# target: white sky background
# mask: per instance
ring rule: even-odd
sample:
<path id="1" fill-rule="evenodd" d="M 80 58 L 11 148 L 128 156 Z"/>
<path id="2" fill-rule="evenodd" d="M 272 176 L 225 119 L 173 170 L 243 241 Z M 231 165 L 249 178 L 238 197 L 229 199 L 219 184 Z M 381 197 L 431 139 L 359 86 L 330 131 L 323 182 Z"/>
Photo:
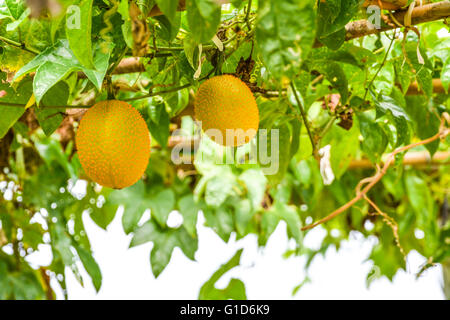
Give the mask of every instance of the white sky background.
<path id="1" fill-rule="evenodd" d="M 365 262 L 370 252 L 373 241 L 364 240 L 355 232 L 352 240 L 344 242 L 338 253 L 333 249 L 329 249 L 325 257 L 317 256 L 310 268 L 310 277 L 313 283 L 307 283 L 293 298 L 291 290 L 305 278 L 303 266 L 306 258 L 296 257 L 285 259 L 281 256 L 289 246 L 284 221 L 279 225 L 264 249 L 258 249 L 256 237 L 251 235 L 238 242 L 232 241 L 227 245 L 211 230 L 203 226 L 204 220 L 200 214 L 198 226 L 199 244 L 195 262 L 185 257 L 179 248 L 174 249 L 171 261 L 158 279 L 153 278 L 149 258 L 152 245 L 148 244 L 129 249 L 130 236 L 124 234 L 121 224 L 121 217 L 119 213 L 106 231 L 100 228 L 85 214 L 84 219 L 95 257 L 100 266 L 103 276 L 103 283 L 100 293 L 96 293 L 91 283 L 86 283 L 84 288 L 77 282 L 70 270 L 66 270 L 69 299 L 197 299 L 200 288 L 220 266 L 233 256 L 237 249 L 244 247 L 244 252 L 241 259 L 241 266 L 230 271 L 218 282 L 218 287 L 225 288 L 231 277 L 240 278 L 245 284 L 248 299 L 443 299 L 441 267 L 430 268 L 419 280 L 415 280 L 415 274 L 425 259 L 417 253 L 411 253 L 408 258 L 409 272 L 399 272 L 392 283 L 385 278 L 375 280 L 369 290 L 365 285 L 366 276 L 372 267 L 372 262 Z M 320 245 L 324 232 L 319 228 L 309 233 L 305 240 L 305 245 L 312 248 Z M 50 253 L 42 250 L 41 254 L 33 259 L 36 263 L 49 259 Z"/>

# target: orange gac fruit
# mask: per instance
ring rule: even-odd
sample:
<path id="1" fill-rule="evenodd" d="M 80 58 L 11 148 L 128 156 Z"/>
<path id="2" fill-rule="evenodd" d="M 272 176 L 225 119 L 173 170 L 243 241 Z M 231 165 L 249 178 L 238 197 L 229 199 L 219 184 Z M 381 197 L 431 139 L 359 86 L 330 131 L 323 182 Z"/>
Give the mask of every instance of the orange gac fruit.
<path id="1" fill-rule="evenodd" d="M 150 135 L 147 125 L 138 111 L 126 102 L 115 100 L 108 100 L 97 103 L 86 112 L 81 120 L 76 135 L 76 145 L 80 162 L 87 176 L 94 181 L 103 186 L 117 189 L 121 189 L 133 185 L 142 177 L 147 167 L 150 155 Z"/>
<path id="2" fill-rule="evenodd" d="M 214 142 L 227 146 L 239 146 L 249 142 L 256 135 L 259 125 L 259 112 L 256 101 L 251 91 L 247 85 L 239 79 L 231 75 L 220 75 L 207 80 L 201 84 L 198 90 L 195 101 L 194 110 L 196 119 L 200 121 L 203 129 L 211 138 Z"/>

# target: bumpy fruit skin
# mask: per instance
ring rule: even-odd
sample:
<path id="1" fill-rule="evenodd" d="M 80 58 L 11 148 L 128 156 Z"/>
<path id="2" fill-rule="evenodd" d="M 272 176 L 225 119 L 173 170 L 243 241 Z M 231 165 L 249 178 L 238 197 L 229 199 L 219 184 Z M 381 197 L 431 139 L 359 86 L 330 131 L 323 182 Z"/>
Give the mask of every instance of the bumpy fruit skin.
<path id="1" fill-rule="evenodd" d="M 239 79 L 230 75 L 215 76 L 201 84 L 197 93 L 194 108 L 195 116 L 198 121 L 201 121 L 202 129 L 216 142 L 223 145 L 232 146 L 239 146 L 249 142 L 255 136 L 259 126 L 259 111 L 254 97 L 251 91 L 247 85 Z M 234 139 L 226 139 L 227 129 L 240 130 L 249 134 L 244 134 L 237 131 Z M 217 129 L 221 132 L 223 139 L 218 139 L 207 132 L 211 129 Z"/>
<path id="2" fill-rule="evenodd" d="M 133 185 L 141 178 L 147 166 L 150 155 L 150 133 L 144 120 L 137 110 L 126 102 L 115 100 L 110 100 L 97 103 L 87 111 L 80 122 L 76 135 L 76 145 L 80 162 L 87 176 L 102 186 L 119 189 Z"/>

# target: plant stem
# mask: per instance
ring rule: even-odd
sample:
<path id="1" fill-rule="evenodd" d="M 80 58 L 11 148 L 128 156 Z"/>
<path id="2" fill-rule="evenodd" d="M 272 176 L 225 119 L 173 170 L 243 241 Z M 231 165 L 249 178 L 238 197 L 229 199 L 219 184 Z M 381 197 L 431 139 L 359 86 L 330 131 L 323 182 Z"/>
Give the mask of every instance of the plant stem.
<path id="1" fill-rule="evenodd" d="M 295 98 L 302 117 L 303 121 L 305 125 L 311 142 L 313 150 L 313 154 L 316 154 L 316 146 L 308 123 L 306 114 L 301 103 L 296 90 L 295 86 L 293 82 L 292 81 L 290 85 L 291 87 Z"/>
<path id="2" fill-rule="evenodd" d="M 125 99 L 123 100 L 126 101 L 134 101 L 151 97 L 156 96 L 162 94 L 175 92 L 184 89 L 188 88 L 192 86 L 193 85 L 189 83 L 184 85 L 183 85 L 166 90 L 164 90 L 156 92 L 152 92 L 148 94 L 136 97 Z M 206 79 L 214 73 L 216 69 L 214 67 L 207 75 L 197 80 L 201 81 Z"/>
<path id="3" fill-rule="evenodd" d="M 34 49 L 28 48 L 23 43 L 17 42 L 13 40 L 0 36 L 0 41 L 2 41 L 8 44 L 16 47 L 28 52 L 35 54 L 39 54 L 40 52 Z"/>
<path id="4" fill-rule="evenodd" d="M 144 95 L 126 99 L 123 100 L 126 101 L 134 101 L 142 99 L 148 98 L 162 94 L 167 93 L 175 92 L 186 88 L 188 88 L 192 85 L 189 83 L 178 87 L 176 87 L 171 89 L 154 92 Z"/>
<path id="5" fill-rule="evenodd" d="M 395 35 L 393 35 L 393 37 L 388 48 L 383 60 L 379 68 L 374 76 L 371 80 L 365 91 L 365 95 L 364 96 L 363 101 L 365 101 L 367 96 L 368 92 L 373 84 L 378 75 L 384 66 L 387 60 L 387 58 L 394 42 L 396 38 L 395 39 Z"/>
<path id="6" fill-rule="evenodd" d="M 76 106 L 72 105 L 68 105 L 66 106 L 46 106 L 42 108 L 47 109 L 78 109 L 89 108 L 92 106 L 82 106 L 84 105 Z M 12 103 L 0 101 L 0 109 L 1 107 L 1 106 L 12 107 L 24 108 L 26 104 Z"/>
<path id="7" fill-rule="evenodd" d="M 348 202 L 325 217 L 316 222 L 301 228 L 302 232 L 313 228 L 321 224 L 329 221 L 347 210 L 360 200 L 364 198 L 367 193 L 384 177 L 392 163 L 393 163 L 397 154 L 407 151 L 415 147 L 427 144 L 440 139 L 445 139 L 450 133 L 450 129 L 445 125 L 450 123 L 450 116 L 446 113 L 444 113 L 441 120 L 441 124 L 439 132 L 435 135 L 427 139 L 402 147 L 396 149 L 388 155 L 387 159 L 383 167 L 377 171 L 377 172 L 374 176 L 361 180 L 356 188 L 356 196 Z M 364 184 L 368 184 L 363 188 L 362 188 Z"/>
<path id="8" fill-rule="evenodd" d="M 251 24 L 249 20 L 249 18 L 251 10 L 252 4 L 252 0 L 249 0 L 247 8 L 246 16 L 245 17 L 245 21 L 249 31 L 251 31 Z"/>

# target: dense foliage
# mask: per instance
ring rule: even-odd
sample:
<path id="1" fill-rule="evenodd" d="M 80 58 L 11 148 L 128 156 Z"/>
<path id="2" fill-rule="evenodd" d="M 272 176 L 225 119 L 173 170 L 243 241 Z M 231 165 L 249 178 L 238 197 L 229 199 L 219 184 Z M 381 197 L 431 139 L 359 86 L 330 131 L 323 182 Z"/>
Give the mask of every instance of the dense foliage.
<path id="1" fill-rule="evenodd" d="M 124 209 L 122 221 L 125 232 L 132 235 L 131 247 L 153 241 L 150 258 L 153 275 L 157 278 L 169 263 L 173 249 L 178 246 L 188 258 L 194 260 L 198 245 L 196 225 L 199 212 L 203 213 L 206 223 L 226 242 L 255 233 L 262 248 L 281 220 L 287 223 L 287 234 L 296 244 L 284 254 L 308 256 L 307 269 L 316 255 L 336 247 L 353 232 L 378 239 L 369 258 L 379 272 L 369 275 L 370 281 L 383 276 L 392 279 L 399 269 L 405 269 L 405 256 L 414 249 L 429 260 L 417 274 L 437 263 L 450 264 L 450 228 L 448 203 L 450 179 L 448 164 L 449 137 L 441 136 L 408 152 L 400 152 L 379 183 L 347 210 L 319 227 L 327 232 L 318 250 L 303 246 L 303 227 L 326 216 L 352 199 L 359 181 L 373 175 L 389 153 L 400 147 L 432 137 L 449 126 L 442 119 L 450 109 L 448 94 L 450 79 L 450 39 L 445 18 L 448 14 L 448 1 L 436 1 L 446 13 L 415 27 L 392 29 L 392 25 L 405 23 L 393 20 L 391 12 L 384 10 L 380 20 L 383 28 L 369 33 L 352 29 L 352 21 L 369 18 L 366 1 L 354 0 L 243 0 L 224 1 L 202 0 L 68 0 L 36 1 L 0 0 L 0 249 L 0 299 L 51 299 L 56 296 L 49 280 L 54 279 L 65 289 L 65 271 L 68 267 L 82 284 L 85 280 L 78 271 L 82 264 L 98 291 L 102 283 L 101 271 L 93 256 L 83 223 L 87 215 L 99 226 L 106 229 L 121 205 Z M 144 178 L 133 186 L 120 190 L 103 188 L 85 179 L 75 150 L 74 133 L 85 109 L 96 102 L 113 98 L 128 101 L 143 114 L 152 136 L 151 159 Z M 257 99 L 260 117 L 260 129 L 279 131 L 278 172 L 274 175 L 264 175 L 265 162 L 245 162 L 252 143 L 234 149 L 219 146 L 197 131 L 192 116 L 192 103 L 198 86 L 206 79 L 218 74 L 234 74 L 248 84 Z M 241 250 L 206 282 L 198 296 L 203 299 L 246 298 L 244 282 L 233 278 L 224 290 L 215 289 L 214 283 L 226 272 L 240 263 Z M 44 246 L 51 246 L 52 260 L 49 265 L 34 266 L 27 257 Z M 184 151 L 180 156 L 184 163 L 174 163 L 171 153 L 179 144 L 196 145 L 194 164 L 186 163 L 195 154 Z M 181 226 L 167 226 L 169 214 L 176 209 L 184 217 Z M 235 151 L 233 164 L 218 164 L 217 160 Z M 425 163 L 406 161 L 416 155 L 424 155 Z M 141 221 L 142 215 L 150 208 L 151 219 Z M 430 160 L 435 155 L 441 155 L 441 164 Z M 174 129 L 180 129 L 176 136 L 170 136 Z M 382 1 L 390 5 L 400 1 Z M 294 292 L 301 287 L 293 283 Z"/>

